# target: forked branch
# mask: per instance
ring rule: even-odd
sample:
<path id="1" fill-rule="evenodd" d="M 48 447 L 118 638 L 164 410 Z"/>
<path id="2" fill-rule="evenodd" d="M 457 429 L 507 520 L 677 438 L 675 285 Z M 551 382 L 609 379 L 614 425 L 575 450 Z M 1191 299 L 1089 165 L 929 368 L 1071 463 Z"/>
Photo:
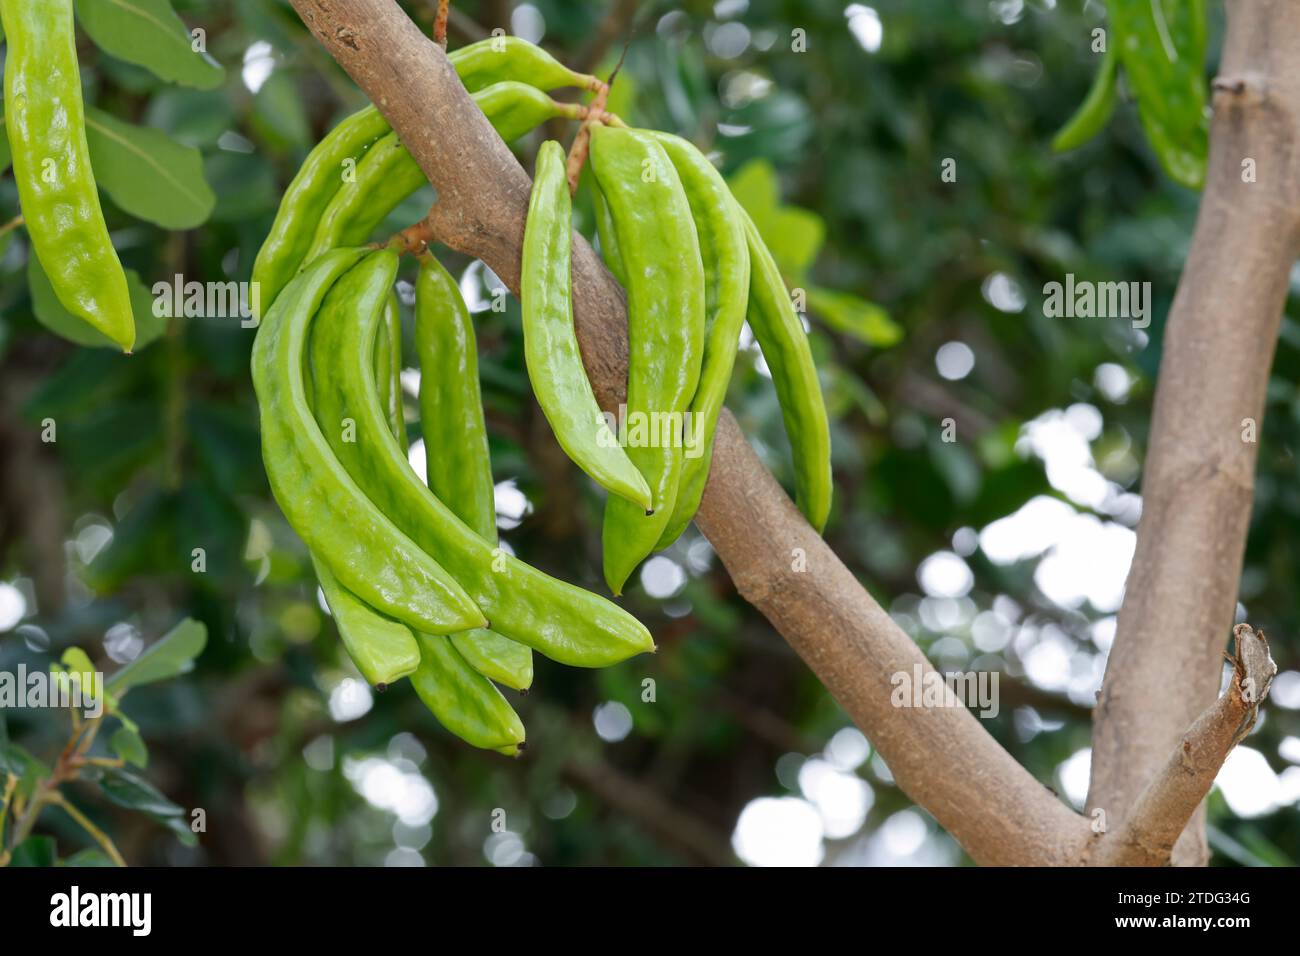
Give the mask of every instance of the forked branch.
<path id="1" fill-rule="evenodd" d="M 1267 695 L 1277 669 L 1262 631 L 1258 632 L 1245 623 L 1234 628 L 1236 648 L 1229 688 L 1190 726 L 1155 777 L 1147 785 L 1115 831 L 1103 837 L 1090 862 L 1099 866 L 1160 866 L 1168 863 L 1176 841 L 1208 792 L 1230 752 L 1255 726 L 1259 706 Z"/>

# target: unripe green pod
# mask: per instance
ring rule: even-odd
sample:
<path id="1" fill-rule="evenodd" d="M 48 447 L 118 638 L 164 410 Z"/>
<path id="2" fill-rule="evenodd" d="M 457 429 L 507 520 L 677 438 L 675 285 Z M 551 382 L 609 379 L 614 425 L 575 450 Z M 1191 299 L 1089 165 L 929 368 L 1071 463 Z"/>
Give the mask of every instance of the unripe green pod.
<path id="1" fill-rule="evenodd" d="M 89 158 L 80 77 L 75 44 L 72 0 L 0 0 L 0 19 L 8 36 L 4 74 L 4 119 L 24 223 L 33 248 L 61 305 L 129 352 L 135 343 L 135 325 L 126 277 L 107 231 Z"/>

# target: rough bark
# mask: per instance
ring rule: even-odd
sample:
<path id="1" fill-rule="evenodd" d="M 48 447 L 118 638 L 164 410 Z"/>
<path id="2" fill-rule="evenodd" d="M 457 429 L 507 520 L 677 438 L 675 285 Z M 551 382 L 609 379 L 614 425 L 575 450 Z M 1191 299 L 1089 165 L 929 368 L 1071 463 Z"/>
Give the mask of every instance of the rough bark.
<path id="1" fill-rule="evenodd" d="M 1257 435 L 1291 268 L 1300 249 L 1300 206 L 1296 180 L 1297 106 L 1300 102 L 1300 5 L 1279 0 L 1230 0 L 1220 78 L 1215 81 L 1207 183 L 1190 252 L 1168 319 L 1142 487 L 1143 509 L 1135 554 L 1096 713 L 1089 808 L 1102 808 L 1112 822 L 1123 818 L 1197 715 L 1215 699 L 1220 683 L 1220 656 L 1232 625 L 1251 506 L 1258 444 L 1244 438 L 1252 424 Z M 1174 863 L 1200 865 L 1209 858 L 1201 814 L 1176 846 Z M 1254 160 L 1257 181 L 1245 182 L 1243 160 Z"/>

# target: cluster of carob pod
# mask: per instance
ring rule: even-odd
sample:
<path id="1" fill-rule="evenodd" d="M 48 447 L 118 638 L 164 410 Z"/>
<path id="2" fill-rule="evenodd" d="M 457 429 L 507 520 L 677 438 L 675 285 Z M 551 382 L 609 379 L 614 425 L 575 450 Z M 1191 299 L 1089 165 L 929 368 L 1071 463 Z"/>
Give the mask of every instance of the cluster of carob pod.
<path id="1" fill-rule="evenodd" d="M 7 47 L 4 74 L 4 119 L 24 223 L 34 252 L 63 307 L 129 352 L 135 344 L 135 327 L 126 275 L 110 239 L 91 168 L 74 31 L 73 0 L 0 0 L 0 22 Z"/>
<path id="2" fill-rule="evenodd" d="M 382 686 L 408 675 L 420 697 L 447 729 L 475 745 L 513 755 L 525 742 L 522 723 L 494 684 L 522 691 L 532 683 L 532 650 L 571 666 L 602 667 L 654 648 L 649 632 L 635 618 L 596 594 L 549 577 L 498 547 L 492 477 L 478 381 L 474 331 L 456 283 L 428 251 L 421 252 L 415 299 L 415 342 L 420 372 L 419 408 L 426 454 L 427 486 L 408 463 L 400 387 L 401 321 L 393 286 L 403 243 L 361 245 L 425 177 L 378 112 L 371 106 L 341 122 L 310 154 L 290 186 L 253 270 L 264 308 L 251 365 L 261 413 L 264 458 L 273 491 L 288 521 L 309 546 L 322 589 L 348 652 L 367 680 Z M 672 543 L 694 516 L 706 482 L 714 435 L 746 315 L 771 367 L 794 453 L 798 504 L 820 530 L 830 507 L 829 439 L 825 412 L 805 332 L 769 251 L 715 169 L 692 145 L 674 136 L 630 129 L 608 116 L 591 128 L 590 161 L 597 188 L 600 244 L 607 264 L 627 289 L 630 351 L 627 413 L 670 423 L 656 442 L 629 442 L 609 427 L 586 377 L 574 328 L 571 297 L 571 201 L 562 148 L 548 141 L 539 152 L 525 235 L 520 288 L 527 368 L 537 399 L 561 446 L 579 467 L 609 492 L 603 534 L 605 578 L 616 594 L 642 559 Z M 460 49 L 449 57 L 473 98 L 507 143 L 550 118 L 587 116 L 585 107 L 553 101 L 544 91 L 571 85 L 597 91 L 601 81 L 568 69 L 538 47 L 517 38 L 497 37 Z M 686 449 L 684 422 L 693 417 L 702 447 Z"/>

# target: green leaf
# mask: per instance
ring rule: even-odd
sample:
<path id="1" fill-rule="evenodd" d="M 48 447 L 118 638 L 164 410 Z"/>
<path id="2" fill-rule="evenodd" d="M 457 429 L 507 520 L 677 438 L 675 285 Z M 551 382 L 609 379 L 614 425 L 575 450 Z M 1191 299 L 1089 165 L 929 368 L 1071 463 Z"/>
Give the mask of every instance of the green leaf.
<path id="1" fill-rule="evenodd" d="M 304 101 L 293 73 L 287 70 L 278 69 L 273 71 L 254 96 L 252 116 L 255 128 L 261 136 L 280 147 L 303 148 L 310 144 L 311 130 L 305 110 Z"/>
<path id="2" fill-rule="evenodd" d="M 57 862 L 55 838 L 48 836 L 39 835 L 28 837 L 14 849 L 10 864 L 15 867 L 53 867 Z"/>
<path id="3" fill-rule="evenodd" d="M 832 386 L 827 391 L 827 408 L 833 419 L 843 418 L 850 407 L 859 410 L 872 426 L 878 428 L 883 427 L 889 420 L 888 409 L 875 393 L 856 375 L 845 371 L 837 364 L 828 364 L 826 370 Z"/>
<path id="4" fill-rule="evenodd" d="M 202 156 L 197 149 L 177 143 L 160 130 L 131 125 L 88 105 L 85 110 L 87 139 L 97 184 L 126 212 L 167 229 L 176 230 L 193 228 L 205 222 L 215 206 L 216 199 L 204 176 Z"/>
<path id="5" fill-rule="evenodd" d="M 903 329 L 891 319 L 882 307 L 852 294 L 813 286 L 806 289 L 808 305 L 813 314 L 832 330 L 849 335 L 873 347 L 888 348 L 902 339 Z"/>
<path id="6" fill-rule="evenodd" d="M 109 769 L 101 780 L 101 788 L 106 798 L 117 805 L 162 818 L 184 816 L 184 809 L 171 801 L 144 778 L 130 771 L 119 769 Z"/>
<path id="7" fill-rule="evenodd" d="M 117 756 L 143 770 L 148 764 L 148 752 L 145 744 L 137 729 L 127 726 L 123 726 L 114 732 L 110 741 L 110 747 Z"/>
<path id="8" fill-rule="evenodd" d="M 59 301 L 36 256 L 30 255 L 27 272 L 33 311 L 37 320 L 48 329 L 61 337 L 83 346 L 110 348 L 120 353 L 120 347 L 84 321 L 66 310 Z M 136 326 L 136 342 L 135 349 L 137 353 L 161 335 L 165 328 L 166 319 L 153 315 L 153 296 L 133 270 L 127 270 L 126 275 Z"/>
<path id="9" fill-rule="evenodd" d="M 796 285 L 800 283 L 819 252 L 825 237 L 825 225 L 821 217 L 812 212 L 793 205 L 781 206 L 779 182 L 774 165 L 763 159 L 755 159 L 744 164 L 729 180 L 731 192 L 750 216 L 788 282 Z"/>
<path id="10" fill-rule="evenodd" d="M 728 181 L 733 194 L 757 225 L 761 226 L 762 221 L 774 215 L 779 206 L 780 197 L 779 184 L 775 169 L 769 161 L 758 159 L 745 163 Z"/>
<path id="11" fill-rule="evenodd" d="M 207 638 L 206 624 L 187 617 L 161 639 L 146 649 L 133 661 L 114 674 L 106 683 L 106 690 L 118 694 L 132 687 L 168 679 L 188 672 L 193 669 L 193 660 L 203 651 Z"/>
<path id="12" fill-rule="evenodd" d="M 91 660 L 84 650 L 74 646 L 66 649 L 61 657 L 61 662 L 69 671 L 79 674 L 93 674 L 95 669 Z"/>
<path id="13" fill-rule="evenodd" d="M 91 660 L 84 650 L 74 646 L 66 649 L 61 658 L 62 664 L 81 688 L 83 694 L 99 694 L 100 690 L 97 686 L 95 676 L 96 670 Z M 62 670 L 58 664 L 51 664 L 52 671 Z"/>
<path id="14" fill-rule="evenodd" d="M 274 211 L 279 201 L 279 190 L 271 163 L 252 155 L 223 150 L 209 154 L 205 161 L 206 177 L 221 197 L 221 202 L 213 213 L 213 222 L 245 222 L 250 219 Z"/>
<path id="15" fill-rule="evenodd" d="M 160 816 L 155 814 L 150 814 L 156 822 L 158 822 L 174 833 L 184 846 L 192 847 L 198 845 L 198 840 L 185 815 Z"/>
<path id="16" fill-rule="evenodd" d="M 85 31 L 102 50 L 119 59 L 147 68 L 161 79 L 203 89 L 209 89 L 222 84 L 225 70 L 207 54 L 194 51 L 189 30 L 173 10 L 168 0 L 76 0 L 77 20 Z"/>
<path id="17" fill-rule="evenodd" d="M 20 745 L 9 741 L 0 751 L 0 775 L 12 774 L 19 778 L 18 792 L 29 798 L 41 781 L 49 775 L 51 769 Z"/>
<path id="18" fill-rule="evenodd" d="M 175 545 L 174 525 L 176 500 L 174 493 L 152 488 L 143 493 L 115 526 L 112 539 L 85 568 L 84 580 L 97 593 L 110 593 L 135 576 L 159 573 L 169 562 L 174 563 Z"/>
<path id="19" fill-rule="evenodd" d="M 792 283 L 800 283 L 819 252 L 825 237 L 825 225 L 821 217 L 807 210 L 793 206 L 785 206 L 771 216 L 766 225 L 759 225 L 759 231 L 785 277 Z"/>
<path id="20" fill-rule="evenodd" d="M 76 867 L 116 867 L 115 863 L 100 849 L 88 848 L 77 852 L 59 862 L 59 866 Z"/>
<path id="21" fill-rule="evenodd" d="M 146 125 L 166 132 L 179 143 L 194 147 L 215 146 L 223 133 L 237 125 L 232 99 L 222 90 L 204 91 L 175 87 L 157 91 L 151 98 L 144 118 Z"/>

